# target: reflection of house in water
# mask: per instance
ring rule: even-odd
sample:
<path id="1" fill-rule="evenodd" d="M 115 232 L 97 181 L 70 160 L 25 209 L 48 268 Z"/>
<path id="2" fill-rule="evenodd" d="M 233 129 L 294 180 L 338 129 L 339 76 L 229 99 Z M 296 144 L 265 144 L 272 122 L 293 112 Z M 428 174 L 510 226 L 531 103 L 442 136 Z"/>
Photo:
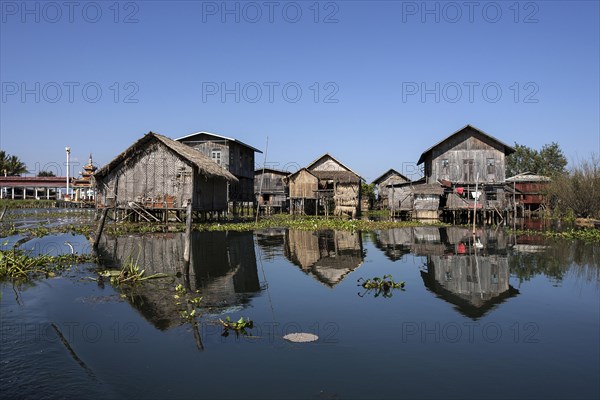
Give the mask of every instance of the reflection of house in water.
<path id="1" fill-rule="evenodd" d="M 282 228 L 270 228 L 256 231 L 255 232 L 257 243 L 260 249 L 262 260 L 267 261 L 275 260 L 275 258 L 284 256 L 284 251 L 285 235 L 286 229 Z"/>
<path id="2" fill-rule="evenodd" d="M 144 317 L 159 329 L 167 329 L 180 324 L 179 307 L 173 299 L 175 284 L 184 283 L 183 247 L 184 234 L 180 233 L 109 237 L 103 235 L 99 248 L 99 254 L 111 267 L 120 268 L 130 260 L 134 260 L 147 275 L 158 273 L 169 274 L 169 278 L 147 281 L 132 293 L 128 298 Z M 199 290 L 203 306 L 211 308 L 223 308 L 243 305 L 248 303 L 253 294 L 260 290 L 252 234 L 248 232 L 192 232 L 189 279 L 191 290 Z"/>
<path id="3" fill-rule="evenodd" d="M 457 310 L 469 318 L 478 319 L 484 315 L 496 305 L 519 293 L 509 284 L 510 273 L 507 250 L 507 243 L 503 232 L 485 231 L 480 240 L 485 246 L 481 249 L 475 249 L 468 229 L 457 227 L 440 228 L 440 234 L 444 239 L 446 251 L 444 254 L 427 254 L 427 263 L 421 274 L 425 286 L 439 297 L 455 305 Z"/>
<path id="4" fill-rule="evenodd" d="M 192 237 L 190 262 L 194 270 L 190 272 L 195 276 L 190 278 L 193 290 L 200 290 L 204 304 L 213 307 L 226 307 L 246 304 L 250 299 L 249 293 L 254 293 L 260 290 L 252 232 L 194 232 Z"/>
<path id="5" fill-rule="evenodd" d="M 480 230 L 478 239 L 484 246 L 475 253 L 471 229 L 457 226 L 447 227 L 426 227 L 402 228 L 377 232 L 375 243 L 392 261 L 397 261 L 407 253 L 427 257 L 427 262 L 420 273 L 426 287 L 440 298 L 455 305 L 462 314 L 475 319 L 482 316 L 496 305 L 519 292 L 509 285 L 510 273 L 508 255 L 508 239 L 504 231 Z"/>
<path id="6" fill-rule="evenodd" d="M 289 230 L 286 235 L 285 246 L 285 256 L 294 264 L 300 267 L 302 271 L 312 276 L 331 288 L 343 280 L 346 275 L 360 266 L 364 259 L 361 236 L 350 232 L 342 231 L 305 231 Z"/>
<path id="7" fill-rule="evenodd" d="M 413 230 L 410 228 L 398 228 L 386 230 L 377 231 L 375 237 L 375 246 L 384 252 L 384 253 L 391 261 L 398 261 L 405 255 L 411 253 L 411 246 L 414 242 Z"/>

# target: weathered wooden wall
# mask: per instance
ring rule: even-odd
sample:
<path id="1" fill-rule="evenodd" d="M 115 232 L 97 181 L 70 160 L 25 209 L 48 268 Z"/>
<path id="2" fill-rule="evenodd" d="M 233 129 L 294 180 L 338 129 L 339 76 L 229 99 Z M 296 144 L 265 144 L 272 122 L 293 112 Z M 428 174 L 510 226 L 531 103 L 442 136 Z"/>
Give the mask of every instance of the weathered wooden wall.
<path id="1" fill-rule="evenodd" d="M 163 204 L 170 208 L 183 208 L 185 200 L 192 199 L 193 189 L 194 169 L 180 158 L 160 143 L 151 143 L 142 154 L 134 158 L 130 158 L 120 164 L 98 183 L 99 201 L 99 206 L 108 206 L 127 207 L 128 202 L 133 201 L 148 205 L 153 204 L 155 208 L 162 208 Z"/>
<path id="2" fill-rule="evenodd" d="M 318 179 L 307 171 L 305 170 L 301 170 L 294 176 L 290 177 L 289 184 L 289 192 L 290 198 L 295 198 L 316 199 L 316 191 L 318 188 Z"/>
<path id="3" fill-rule="evenodd" d="M 200 134 L 187 140 L 185 139 L 181 140 L 182 143 L 192 147 L 211 159 L 214 151 L 221 151 L 221 165 L 239 179 L 238 182 L 232 182 L 229 187 L 229 201 L 237 201 L 252 202 L 255 200 L 254 189 L 255 151 L 250 148 L 229 140 L 217 138 L 210 135 Z"/>
<path id="4" fill-rule="evenodd" d="M 383 208 L 387 208 L 389 204 L 389 192 L 387 188 L 388 185 L 399 184 L 408 182 L 407 180 L 395 173 L 390 173 L 380 182 L 376 186 L 378 194 L 379 207 Z"/>
<path id="5" fill-rule="evenodd" d="M 310 170 L 313 171 L 349 171 L 334 160 L 328 157 L 325 157 L 315 163 L 315 164 L 311 165 Z"/>
<path id="6" fill-rule="evenodd" d="M 286 201 L 288 190 L 288 186 L 285 184 L 284 179 L 287 175 L 286 173 L 269 170 L 265 170 L 264 174 L 262 170 L 257 170 L 255 173 L 254 186 L 254 190 L 257 195 L 257 201 L 261 204 L 267 204 L 271 205 L 282 206 Z M 258 198 L 258 193 L 260 192 L 260 198 Z M 262 182 L 262 188 L 261 185 L 261 180 Z"/>
<path id="7" fill-rule="evenodd" d="M 474 183 L 479 172 L 479 183 L 505 182 L 505 155 L 502 147 L 483 136 L 471 131 L 467 130 L 432 149 L 425 160 L 425 172 L 428 183 L 433 183 L 439 180 L 445 180 L 462 183 Z M 472 168 L 465 166 L 465 160 L 472 160 Z M 488 166 L 488 160 L 494 163 L 493 167 Z"/>
<path id="8" fill-rule="evenodd" d="M 411 186 L 407 185 L 408 186 L 394 187 L 388 187 L 388 208 L 392 210 L 403 211 L 409 211 L 413 209 L 413 205 L 414 197 L 412 191 Z"/>
<path id="9" fill-rule="evenodd" d="M 197 211 L 223 211 L 227 210 L 227 182 L 224 180 L 208 179 L 200 175 L 194 180 L 195 194 L 193 201 L 193 208 Z"/>

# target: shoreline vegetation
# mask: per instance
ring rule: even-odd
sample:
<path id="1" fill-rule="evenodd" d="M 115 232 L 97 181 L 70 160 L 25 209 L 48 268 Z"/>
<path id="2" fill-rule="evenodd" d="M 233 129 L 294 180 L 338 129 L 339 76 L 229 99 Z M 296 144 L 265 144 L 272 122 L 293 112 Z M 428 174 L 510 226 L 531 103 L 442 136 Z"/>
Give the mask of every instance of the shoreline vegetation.
<path id="1" fill-rule="evenodd" d="M 351 219 L 340 217 L 308 216 L 281 214 L 262 217 L 256 222 L 253 216 L 245 219 L 193 223 L 192 231 L 235 231 L 240 232 L 267 229 L 318 230 L 338 230 L 354 232 L 363 231 L 372 231 L 401 228 L 431 226 L 443 227 L 452 225 L 437 220 L 419 221 L 391 221 L 386 210 L 368 212 L 364 219 Z M 70 209 L 62 211 L 51 209 L 31 209 L 16 213 L 6 213 L 0 223 L 0 238 L 18 235 L 30 238 L 62 233 L 81 234 L 90 239 L 97 226 L 94 209 Z M 545 218 L 549 222 L 547 226 L 552 226 L 552 222 L 560 221 L 565 228 L 558 230 L 547 229 L 533 230 L 513 229 L 507 226 L 501 228 L 517 235 L 540 235 L 547 238 L 576 239 L 588 241 L 600 241 L 600 229 L 596 228 L 600 221 L 592 219 L 557 219 L 540 216 L 540 220 Z M 108 221 L 103 233 L 113 235 L 185 232 L 185 224 L 180 222 L 159 223 L 133 222 L 122 221 L 120 222 Z M 57 224 L 53 220 L 61 218 L 80 218 L 80 221 Z M 27 226 L 22 228 L 18 226 L 19 220 L 37 223 L 35 227 Z M 472 226 L 464 225 L 465 229 Z"/>
<path id="2" fill-rule="evenodd" d="M 98 261 L 93 255 L 70 254 L 57 256 L 42 255 L 32 256 L 26 252 L 18 249 L 20 245 L 34 238 L 57 234 L 81 234 L 90 240 L 97 224 L 89 210 L 66 211 L 62 214 L 51 210 L 36 210 L 38 211 L 15 214 L 19 219 L 7 218 L 0 224 L 0 238 L 4 238 L 4 246 L 8 244 L 7 238 L 11 236 L 22 236 L 11 249 L 0 250 L 0 281 L 8 280 L 25 281 L 39 277 L 51 277 L 72 265 Z M 286 229 L 312 231 L 321 230 L 334 230 L 349 231 L 353 233 L 369 232 L 390 229 L 431 226 L 442 227 L 451 225 L 435 221 L 427 223 L 420 221 L 401 221 L 358 219 L 354 220 L 335 217 L 326 218 L 322 217 L 281 214 L 262 218 L 257 222 L 252 219 L 238 222 L 229 221 L 193 224 L 193 231 L 235 231 L 239 232 L 269 229 Z M 567 228 L 559 230 L 527 230 L 504 228 L 513 236 L 536 236 L 549 240 L 600 243 L 600 229 L 595 228 L 595 220 L 584 221 L 571 221 Z M 112 236 L 133 234 L 185 232 L 185 223 L 148 223 L 108 222 L 103 233 Z M 80 222 L 55 225 L 53 220 L 60 216 L 83 217 Z M 29 226 L 21 228 L 14 224 L 20 219 L 26 220 Z M 32 227 L 28 217 L 41 217 L 42 221 L 38 221 Z M 384 213 L 379 212 L 369 215 L 373 217 L 384 217 Z M 465 229 L 471 230 L 471 226 L 463 225 Z"/>

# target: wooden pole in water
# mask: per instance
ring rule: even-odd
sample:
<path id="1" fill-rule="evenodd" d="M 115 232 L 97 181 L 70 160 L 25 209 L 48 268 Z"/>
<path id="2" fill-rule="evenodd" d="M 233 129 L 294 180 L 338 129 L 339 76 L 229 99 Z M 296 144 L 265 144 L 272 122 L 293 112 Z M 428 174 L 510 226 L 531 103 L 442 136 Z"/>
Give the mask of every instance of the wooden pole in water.
<path id="1" fill-rule="evenodd" d="M 474 197 L 475 199 L 474 203 L 473 218 L 473 228 L 472 232 L 474 236 L 476 233 L 476 211 L 477 207 L 478 191 L 478 183 L 479 173 L 477 173 L 476 178 L 476 184 Z"/>
<path id="2" fill-rule="evenodd" d="M 259 190 L 257 201 L 256 215 L 255 221 L 257 224 L 258 220 L 260 211 L 260 200 L 262 193 L 264 178 L 268 149 L 268 135 L 266 139 L 266 144 L 264 156 L 263 165 Z"/>
<path id="3" fill-rule="evenodd" d="M 98 247 L 99 242 L 103 231 L 106 218 L 109 208 L 108 209 L 107 207 L 103 209 L 99 224 L 96 233 L 94 240 L 93 247 L 94 252 Z"/>
<path id="4" fill-rule="evenodd" d="M 516 220 L 517 212 L 516 193 L 516 180 L 514 180 L 513 183 L 513 230 L 516 230 Z"/>
<path id="5" fill-rule="evenodd" d="M 192 216 L 192 203 L 190 199 L 187 204 L 186 217 L 186 229 L 184 241 L 184 262 L 189 264 L 190 258 L 190 246 L 191 238 Z"/>

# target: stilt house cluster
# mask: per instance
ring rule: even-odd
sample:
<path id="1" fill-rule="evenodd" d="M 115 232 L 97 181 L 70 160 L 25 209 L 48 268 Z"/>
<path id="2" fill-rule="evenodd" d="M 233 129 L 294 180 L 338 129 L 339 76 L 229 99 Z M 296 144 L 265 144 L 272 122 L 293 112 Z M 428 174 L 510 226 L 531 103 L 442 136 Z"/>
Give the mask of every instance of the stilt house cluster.
<path id="1" fill-rule="evenodd" d="M 255 153 L 261 151 L 236 139 L 206 132 L 197 132 L 175 140 L 150 132 L 92 175 L 97 191 L 96 203 L 99 208 L 112 208 L 124 218 L 163 221 L 181 218 L 180 212 L 190 203 L 197 218 L 218 216 L 228 212 L 238 215 L 253 212 L 267 213 L 288 212 L 292 214 L 323 215 L 346 215 L 355 219 L 361 212 L 363 177 L 328 153 L 324 154 L 308 165 L 292 173 L 271 168 L 255 168 Z M 373 181 L 378 194 L 377 207 L 389 210 L 393 217 L 424 219 L 443 219 L 464 224 L 474 217 L 484 222 L 501 222 L 516 214 L 517 207 L 530 210 L 543 205 L 542 191 L 549 178 L 527 174 L 523 174 L 506 179 L 505 174 L 506 157 L 515 151 L 512 147 L 469 124 L 424 151 L 416 163 L 423 166 L 424 177 L 413 181 L 394 169 L 390 169 Z"/>

